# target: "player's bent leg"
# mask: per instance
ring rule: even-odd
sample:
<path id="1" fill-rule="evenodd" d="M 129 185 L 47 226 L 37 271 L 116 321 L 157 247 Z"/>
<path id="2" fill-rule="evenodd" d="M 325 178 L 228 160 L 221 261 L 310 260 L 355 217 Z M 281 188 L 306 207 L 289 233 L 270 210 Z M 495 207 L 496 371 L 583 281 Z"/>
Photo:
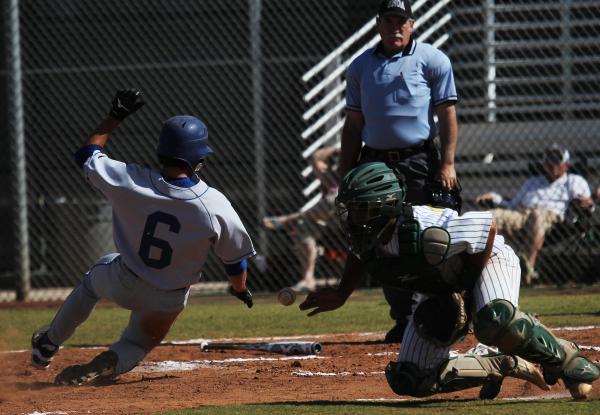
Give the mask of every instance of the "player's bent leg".
<path id="1" fill-rule="evenodd" d="M 122 374 L 132 370 L 146 355 L 150 351 L 163 340 L 180 312 L 181 311 L 168 313 L 150 312 L 132 312 L 129 323 L 120 340 L 111 346 L 110 350 L 102 352 L 87 364 L 68 366 L 55 377 L 55 385 L 80 385 L 94 381 L 102 381 L 111 380 Z"/>
<path id="2" fill-rule="evenodd" d="M 386 379 L 394 392 L 400 395 L 408 395 L 418 397 L 424 397 L 439 393 L 444 393 L 468 389 L 484 385 L 480 393 L 480 399 L 494 399 L 499 392 L 504 377 L 509 376 L 529 381 L 541 388 L 547 389 L 541 373 L 531 364 L 520 358 L 499 353 L 491 353 L 486 355 L 464 354 L 449 358 L 437 367 L 429 369 L 420 369 L 414 363 L 404 362 L 390 362 L 385 370 Z"/>
<path id="3" fill-rule="evenodd" d="M 144 312 L 132 311 L 130 318 L 129 325 L 124 331 L 120 339 L 109 348 L 114 352 L 118 355 L 118 361 L 113 376 L 117 376 L 131 370 L 141 362 L 147 354 L 162 341 L 167 334 L 175 320 L 182 310 L 171 312 Z"/>
<path id="4" fill-rule="evenodd" d="M 50 325 L 40 328 L 34 332 L 31 339 L 32 351 L 31 361 L 33 366 L 40 369 L 47 369 L 51 363 L 55 355 L 59 350 L 60 346 L 69 338 L 70 338 L 78 326 L 84 322 L 90 315 L 99 299 L 99 296 L 94 292 L 90 282 L 90 274 L 94 268 L 93 266 L 84 276 L 80 284 L 76 286 L 66 299 Z"/>
<path id="5" fill-rule="evenodd" d="M 478 311 L 474 319 L 474 326 L 475 336 L 484 344 L 496 346 L 502 352 L 517 355 L 531 362 L 538 363 L 542 366 L 546 382 L 553 385 L 561 377 L 574 399 L 579 399 L 587 397 L 591 390 L 591 383 L 600 377 L 600 369 L 588 359 L 581 355 L 576 344 L 556 337 L 542 324 L 534 317 L 521 311 L 509 301 L 498 299 L 487 304 Z"/>

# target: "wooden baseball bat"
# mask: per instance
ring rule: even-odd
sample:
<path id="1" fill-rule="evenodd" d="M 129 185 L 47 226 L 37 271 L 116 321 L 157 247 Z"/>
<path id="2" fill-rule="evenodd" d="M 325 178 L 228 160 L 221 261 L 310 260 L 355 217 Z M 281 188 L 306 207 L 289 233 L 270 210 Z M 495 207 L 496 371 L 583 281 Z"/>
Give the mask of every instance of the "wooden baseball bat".
<path id="1" fill-rule="evenodd" d="M 201 350 L 205 351 L 216 350 L 258 350 L 281 354 L 292 355 L 306 355 L 319 354 L 321 351 L 321 344 L 317 342 L 283 342 L 261 343 L 231 343 L 205 342 L 201 344 Z"/>

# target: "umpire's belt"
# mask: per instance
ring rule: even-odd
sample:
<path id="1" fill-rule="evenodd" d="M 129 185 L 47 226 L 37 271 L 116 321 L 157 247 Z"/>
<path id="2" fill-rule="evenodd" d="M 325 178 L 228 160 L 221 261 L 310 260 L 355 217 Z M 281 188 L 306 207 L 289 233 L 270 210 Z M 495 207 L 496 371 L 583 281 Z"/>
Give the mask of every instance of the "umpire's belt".
<path id="1" fill-rule="evenodd" d="M 366 157 L 379 160 L 386 162 L 397 162 L 413 155 L 429 151 L 431 140 L 424 140 L 418 144 L 404 148 L 390 149 L 382 150 L 371 148 L 365 145 L 361 151 L 361 159 Z"/>

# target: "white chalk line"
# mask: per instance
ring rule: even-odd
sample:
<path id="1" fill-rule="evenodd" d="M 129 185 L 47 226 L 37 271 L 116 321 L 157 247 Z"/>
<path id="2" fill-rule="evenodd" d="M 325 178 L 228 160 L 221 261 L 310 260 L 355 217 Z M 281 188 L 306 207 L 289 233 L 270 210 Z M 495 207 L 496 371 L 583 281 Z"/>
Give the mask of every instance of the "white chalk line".
<path id="1" fill-rule="evenodd" d="M 209 339 L 207 338 L 193 339 L 182 341 L 163 342 L 161 345 L 177 345 L 200 344 L 203 342 L 216 342 L 239 341 L 251 342 L 272 341 L 286 341 L 306 339 L 318 339 L 336 337 L 383 337 L 386 332 L 362 332 L 360 333 L 335 333 L 311 335 L 281 336 L 245 338 L 229 338 Z M 594 329 L 599 329 L 600 326 L 591 325 L 589 326 L 568 326 L 551 328 L 552 331 L 578 331 Z"/>
<path id="2" fill-rule="evenodd" d="M 48 412 L 38 412 L 36 411 L 34 412 L 26 415 L 66 415 L 71 412 L 58 411 Z"/>
<path id="3" fill-rule="evenodd" d="M 357 376 L 380 375 L 385 373 L 384 371 L 380 371 L 362 372 L 363 371 L 355 372 L 349 372 L 345 371 L 341 372 L 314 372 L 302 370 L 292 371 L 290 375 L 301 377 L 315 377 L 319 376 L 328 377 L 334 377 Z"/>
<path id="4" fill-rule="evenodd" d="M 310 335 L 284 336 L 265 337 L 243 338 L 217 338 L 213 339 L 205 338 L 176 341 L 162 342 L 160 346 L 177 345 L 199 345 L 205 342 L 218 342 L 237 341 L 252 342 L 298 340 L 303 339 L 318 339 L 336 337 L 383 337 L 384 332 L 364 332 L 360 333 L 337 333 Z M 589 326 L 570 326 L 551 328 L 552 331 L 580 331 L 600 328 L 600 326 L 591 325 Z M 0 351 L 0 354 L 12 353 L 31 352 L 27 349 L 25 350 L 18 350 Z M 104 348 L 92 346 L 85 348 L 94 349 L 99 349 Z M 596 347 L 594 346 L 585 346 L 588 347 Z"/>
<path id="5" fill-rule="evenodd" d="M 388 352 L 370 353 L 370 352 L 365 354 L 368 356 L 382 356 L 397 355 L 400 353 L 396 352 Z"/>
<path id="6" fill-rule="evenodd" d="M 200 345 L 204 342 L 255 342 L 288 341 L 308 339 L 318 339 L 336 337 L 345 337 L 349 336 L 354 337 L 372 337 L 383 336 L 385 332 L 364 332 L 362 333 L 335 333 L 311 335 L 282 336 L 264 337 L 242 338 L 224 338 L 212 339 L 204 338 L 179 341 L 162 342 L 161 345 L 192 345 L 196 344 Z"/>
<path id="7" fill-rule="evenodd" d="M 234 363 L 259 362 L 272 362 L 277 361 L 325 359 L 330 358 L 314 355 L 306 356 L 265 357 L 247 358 L 230 358 L 218 360 L 204 360 L 178 361 L 142 362 L 131 372 L 160 372 L 183 371 L 189 371 L 204 368 L 226 368 L 226 365 Z"/>

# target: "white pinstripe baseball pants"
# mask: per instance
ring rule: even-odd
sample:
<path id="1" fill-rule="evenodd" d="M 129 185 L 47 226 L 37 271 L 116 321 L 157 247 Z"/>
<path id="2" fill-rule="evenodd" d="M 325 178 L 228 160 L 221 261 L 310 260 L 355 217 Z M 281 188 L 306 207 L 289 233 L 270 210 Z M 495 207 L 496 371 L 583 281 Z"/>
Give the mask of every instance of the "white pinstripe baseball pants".
<path id="1" fill-rule="evenodd" d="M 486 304 L 495 299 L 505 299 L 517 307 L 520 287 L 520 269 L 519 260 L 510 246 L 505 245 L 501 252 L 491 255 L 490 260 L 477 280 L 473 289 L 474 313 L 478 311 Z M 415 330 L 411 316 L 400 347 L 399 361 L 415 363 L 420 369 L 433 368 L 438 366 L 450 356 L 450 347 L 438 347 L 418 336 Z M 421 302 L 428 297 L 422 296 Z"/>

